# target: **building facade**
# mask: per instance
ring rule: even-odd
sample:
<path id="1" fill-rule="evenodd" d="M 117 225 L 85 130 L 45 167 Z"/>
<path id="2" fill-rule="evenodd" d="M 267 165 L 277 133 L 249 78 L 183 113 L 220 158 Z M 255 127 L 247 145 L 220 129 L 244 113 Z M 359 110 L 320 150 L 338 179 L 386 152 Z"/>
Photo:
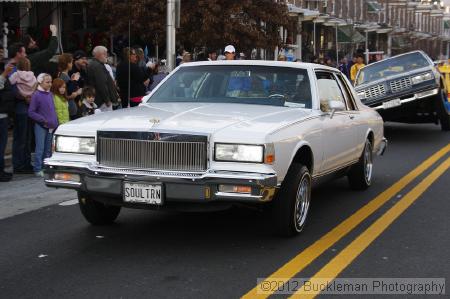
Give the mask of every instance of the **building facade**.
<path id="1" fill-rule="evenodd" d="M 289 41 L 295 40 L 296 55 L 307 62 L 313 57 L 329 57 L 335 60 L 345 56 L 349 57 L 359 49 L 365 52 L 366 58 L 370 60 L 376 57 L 387 57 L 414 49 L 419 49 L 424 51 L 434 59 L 448 58 L 450 34 L 450 16 L 448 8 L 444 8 L 444 3 L 435 1 L 379 0 L 287 0 L 287 5 L 291 19 L 289 28 L 283 28 L 285 47 L 290 47 Z"/>
<path id="2" fill-rule="evenodd" d="M 428 0 L 278 0 L 286 3 L 290 18 L 289 25 L 280 30 L 281 45 L 274 52 L 261 49 L 260 57 L 268 59 L 276 58 L 281 48 L 289 50 L 295 58 L 299 58 L 304 61 L 311 61 L 315 57 L 329 57 L 335 60 L 345 57 L 349 57 L 359 49 L 365 52 L 367 59 L 377 56 L 387 57 L 414 49 L 422 49 L 434 59 L 448 58 L 450 38 L 450 12 L 441 2 Z M 110 48 L 111 36 L 105 34 L 105 30 L 100 30 L 95 21 L 95 14 L 89 10 L 85 0 L 64 0 L 54 1 L 36 0 L 34 1 L 4 1 L 0 3 L 0 16 L 3 24 L 7 22 L 8 36 L 3 38 L 3 47 L 6 48 L 6 40 L 12 41 L 19 40 L 26 33 L 32 34 L 38 41 L 41 46 L 45 46 L 49 38 L 49 24 L 58 24 L 61 51 L 70 51 L 82 49 L 89 53 L 95 45 L 101 44 Z"/>

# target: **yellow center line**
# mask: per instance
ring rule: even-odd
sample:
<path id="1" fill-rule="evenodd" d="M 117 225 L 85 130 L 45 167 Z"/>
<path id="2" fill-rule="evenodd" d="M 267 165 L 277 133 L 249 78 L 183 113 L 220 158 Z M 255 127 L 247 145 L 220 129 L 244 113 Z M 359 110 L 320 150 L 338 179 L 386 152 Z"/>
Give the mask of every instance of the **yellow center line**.
<path id="1" fill-rule="evenodd" d="M 367 229 L 362 233 L 343 250 L 311 278 L 312 284 L 317 285 L 331 281 L 335 278 L 378 237 L 410 206 L 450 167 L 450 157 L 441 164 L 429 175 L 424 179 L 398 202 L 377 220 Z M 290 298 L 313 298 L 320 293 L 320 290 L 315 291 L 313 290 L 309 291 L 302 287 Z"/>
<path id="2" fill-rule="evenodd" d="M 286 282 L 291 278 L 301 271 L 324 252 L 349 233 L 358 225 L 377 210 L 390 199 L 394 196 L 412 181 L 450 151 L 450 144 L 448 144 L 419 165 L 414 169 L 353 214 L 330 231 L 314 243 L 300 253 L 277 270 L 242 297 L 246 299 L 255 298 L 267 298 L 275 292 L 273 291 L 268 291 L 264 289 L 263 284 L 276 280 L 278 282 Z"/>

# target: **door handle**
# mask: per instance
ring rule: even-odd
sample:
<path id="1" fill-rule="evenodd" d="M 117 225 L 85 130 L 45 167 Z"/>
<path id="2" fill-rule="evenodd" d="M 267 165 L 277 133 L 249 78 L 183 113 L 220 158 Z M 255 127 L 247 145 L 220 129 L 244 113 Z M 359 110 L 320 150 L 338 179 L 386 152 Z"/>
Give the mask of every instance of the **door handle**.
<path id="1" fill-rule="evenodd" d="M 355 117 L 354 115 L 349 115 L 349 118 L 353 120 Z"/>

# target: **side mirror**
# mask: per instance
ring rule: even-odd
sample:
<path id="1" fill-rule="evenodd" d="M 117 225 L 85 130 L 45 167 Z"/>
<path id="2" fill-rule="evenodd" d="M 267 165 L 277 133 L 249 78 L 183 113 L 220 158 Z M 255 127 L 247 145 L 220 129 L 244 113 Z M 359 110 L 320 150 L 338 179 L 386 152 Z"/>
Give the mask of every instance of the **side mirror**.
<path id="1" fill-rule="evenodd" d="M 336 100 L 328 100 L 327 105 L 325 112 L 330 112 L 330 119 L 333 118 L 335 112 L 338 111 L 342 111 L 346 110 L 346 108 L 343 102 Z"/>
<path id="2" fill-rule="evenodd" d="M 336 111 L 344 111 L 346 108 L 343 102 L 336 100 L 329 100 L 328 103 L 329 103 L 329 107 L 331 111 L 335 110 Z"/>

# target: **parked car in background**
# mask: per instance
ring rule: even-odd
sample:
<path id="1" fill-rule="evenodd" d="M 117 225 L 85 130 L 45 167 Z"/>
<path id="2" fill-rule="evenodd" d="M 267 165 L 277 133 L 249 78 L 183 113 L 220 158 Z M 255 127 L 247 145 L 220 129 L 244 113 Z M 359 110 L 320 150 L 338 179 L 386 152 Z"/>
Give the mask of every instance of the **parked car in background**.
<path id="1" fill-rule="evenodd" d="M 440 123 L 442 130 L 446 131 L 450 130 L 450 110 L 445 83 L 443 78 L 431 59 L 423 51 L 413 51 L 386 59 L 366 66 L 359 71 L 357 77 L 355 84 L 355 88 L 361 101 L 365 104 L 377 110 L 381 115 L 385 121 L 391 121 L 409 123 Z"/>
<path id="2" fill-rule="evenodd" d="M 81 211 L 87 220 L 94 225 L 112 223 L 122 207 L 151 209 L 206 210 L 226 209 L 236 204 L 271 208 L 274 226 L 282 235 L 293 235 L 303 230 L 309 210 L 313 181 L 347 175 L 351 188 L 362 190 L 371 186 L 373 170 L 373 153 L 383 153 L 387 143 L 383 136 L 383 123 L 379 113 L 361 103 L 349 81 L 337 69 L 314 64 L 261 61 L 218 61 L 182 64 L 163 81 L 138 107 L 99 114 L 79 119 L 60 126 L 55 133 L 53 156 L 45 161 L 45 182 L 47 186 L 76 189 L 78 194 Z"/>

